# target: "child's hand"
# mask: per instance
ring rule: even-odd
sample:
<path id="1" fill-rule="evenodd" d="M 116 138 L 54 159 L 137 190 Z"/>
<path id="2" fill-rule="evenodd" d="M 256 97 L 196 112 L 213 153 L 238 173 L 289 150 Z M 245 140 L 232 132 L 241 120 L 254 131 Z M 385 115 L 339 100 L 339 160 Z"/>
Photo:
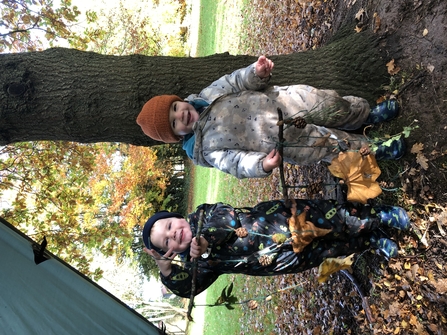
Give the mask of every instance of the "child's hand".
<path id="1" fill-rule="evenodd" d="M 279 167 L 282 162 L 282 158 L 278 151 L 274 148 L 264 159 L 262 162 L 262 165 L 265 172 L 271 172 L 274 168 Z"/>
<path id="2" fill-rule="evenodd" d="M 153 257 L 159 268 L 161 273 L 165 276 L 169 276 L 172 270 L 171 268 L 171 264 L 172 260 L 176 257 L 177 253 L 173 252 L 172 248 L 170 249 L 162 256 L 154 250 L 152 249 L 143 248 L 143 251 L 149 255 Z"/>
<path id="3" fill-rule="evenodd" d="M 206 239 L 202 236 L 200 236 L 200 246 L 198 245 L 196 237 L 193 238 L 190 247 L 190 256 L 193 258 L 199 258 L 207 249 L 209 244 L 208 243 Z"/>
<path id="4" fill-rule="evenodd" d="M 269 59 L 264 56 L 260 56 L 257 61 L 255 65 L 255 72 L 258 77 L 263 78 L 269 77 L 274 67 L 274 63 Z"/>

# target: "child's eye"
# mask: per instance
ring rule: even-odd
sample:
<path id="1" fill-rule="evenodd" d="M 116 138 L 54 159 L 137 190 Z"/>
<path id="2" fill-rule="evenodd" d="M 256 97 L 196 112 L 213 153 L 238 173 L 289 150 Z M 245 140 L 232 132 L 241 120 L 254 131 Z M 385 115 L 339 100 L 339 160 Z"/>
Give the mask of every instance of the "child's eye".
<path id="1" fill-rule="evenodd" d="M 175 103 L 174 102 L 172 106 L 174 113 L 176 112 L 176 108 L 177 104 Z M 175 118 L 172 123 L 172 128 L 175 129 L 175 123 L 176 125 Z"/>

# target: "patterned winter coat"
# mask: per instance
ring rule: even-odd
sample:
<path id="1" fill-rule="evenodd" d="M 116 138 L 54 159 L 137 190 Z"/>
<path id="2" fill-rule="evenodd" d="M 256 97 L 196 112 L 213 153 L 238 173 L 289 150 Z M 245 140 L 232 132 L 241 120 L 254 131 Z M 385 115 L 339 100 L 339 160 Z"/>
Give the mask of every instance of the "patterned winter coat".
<path id="1" fill-rule="evenodd" d="M 285 144 L 283 157 L 285 162 L 300 165 L 308 165 L 323 160 L 330 162 L 340 150 L 350 148 L 355 150 L 366 144 L 364 136 L 347 133 L 336 128 L 351 130 L 359 128 L 365 122 L 371 108 L 365 99 L 351 96 L 341 97 L 333 90 L 321 90 L 305 85 L 280 86 L 267 86 L 268 79 L 262 79 L 256 76 L 254 63 L 246 68 L 237 70 L 219 79 L 201 91 L 199 95 L 190 95 L 185 101 L 200 103 L 204 101 L 209 105 L 201 115 L 199 121 L 194 125 L 195 141 L 192 160 L 195 164 L 207 167 L 213 167 L 240 178 L 265 177 L 269 175 L 262 169 L 262 160 L 278 143 L 278 108 L 282 111 L 284 118 L 304 116 L 307 124 L 303 130 L 292 126 L 284 128 Z"/>
<path id="2" fill-rule="evenodd" d="M 375 234 L 379 222 L 372 207 L 365 205 L 344 204 L 340 205 L 331 200 L 296 200 L 297 214 L 304 213 L 306 222 L 317 228 L 328 229 L 327 234 L 316 238 L 299 253 L 295 253 L 292 248 L 288 223 L 291 213 L 282 200 L 263 202 L 252 208 L 237 209 L 222 203 L 201 205 L 188 217 L 194 237 L 196 233 L 200 209 L 204 212 L 201 234 L 209 243 L 208 256 L 204 255 L 198 260 L 198 271 L 196 285 L 196 294 L 200 293 L 213 283 L 221 274 L 238 273 L 259 276 L 265 276 L 296 273 L 318 266 L 324 259 L 346 255 L 369 248 L 371 235 Z M 163 283 L 176 294 L 183 297 L 189 297 L 191 292 L 192 264 L 189 257 L 184 259 L 184 267 L 172 263 L 172 273 L 168 276 L 160 275 Z M 275 233 L 288 239 L 282 244 L 273 242 Z M 238 237 L 237 228 L 245 228 L 247 235 Z"/>

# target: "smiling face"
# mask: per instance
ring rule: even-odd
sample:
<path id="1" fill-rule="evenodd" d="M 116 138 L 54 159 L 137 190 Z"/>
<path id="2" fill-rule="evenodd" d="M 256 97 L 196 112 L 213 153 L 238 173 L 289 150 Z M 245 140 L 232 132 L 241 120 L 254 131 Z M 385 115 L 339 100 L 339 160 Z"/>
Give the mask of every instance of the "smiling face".
<path id="1" fill-rule="evenodd" d="M 169 112 L 169 119 L 171 127 L 174 133 L 179 136 L 183 136 L 189 134 L 193 132 L 192 128 L 195 122 L 197 122 L 199 118 L 199 114 L 192 105 L 186 102 L 182 101 L 176 101 L 171 104 Z"/>
<path id="2" fill-rule="evenodd" d="M 184 251 L 189 247 L 192 240 L 192 234 L 189 223 L 183 218 L 178 218 L 173 217 L 169 218 L 161 219 L 154 223 L 150 235 L 150 242 L 156 247 L 161 249 L 166 252 L 170 249 L 177 253 L 180 253 Z"/>

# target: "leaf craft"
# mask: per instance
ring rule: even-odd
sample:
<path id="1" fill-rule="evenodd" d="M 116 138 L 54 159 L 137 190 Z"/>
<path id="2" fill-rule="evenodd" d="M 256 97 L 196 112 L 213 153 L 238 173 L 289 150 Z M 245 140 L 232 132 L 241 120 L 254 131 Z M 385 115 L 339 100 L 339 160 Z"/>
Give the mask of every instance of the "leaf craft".
<path id="1" fill-rule="evenodd" d="M 325 282 L 331 274 L 341 270 L 350 269 L 353 262 L 353 258 L 354 254 L 352 254 L 345 258 L 329 258 L 325 259 L 323 263 L 320 264 L 318 272 L 318 282 L 321 283 Z"/>
<path id="2" fill-rule="evenodd" d="M 289 229 L 291 233 L 291 237 L 293 249 L 294 253 L 298 253 L 302 252 L 305 247 L 312 242 L 314 238 L 318 237 L 323 236 L 331 232 L 331 229 L 324 229 L 316 227 L 311 221 L 306 221 L 306 212 L 303 212 L 299 215 L 292 215 L 289 220 Z"/>
<path id="3" fill-rule="evenodd" d="M 366 204 L 368 199 L 373 199 L 382 193 L 382 190 L 376 180 L 380 174 L 381 171 L 374 156 L 370 155 L 363 156 L 358 152 L 349 151 L 351 152 L 340 152 L 338 156 L 332 160 L 331 165 L 328 167 L 333 176 L 343 179 L 348 188 L 347 200 L 357 202 Z"/>

